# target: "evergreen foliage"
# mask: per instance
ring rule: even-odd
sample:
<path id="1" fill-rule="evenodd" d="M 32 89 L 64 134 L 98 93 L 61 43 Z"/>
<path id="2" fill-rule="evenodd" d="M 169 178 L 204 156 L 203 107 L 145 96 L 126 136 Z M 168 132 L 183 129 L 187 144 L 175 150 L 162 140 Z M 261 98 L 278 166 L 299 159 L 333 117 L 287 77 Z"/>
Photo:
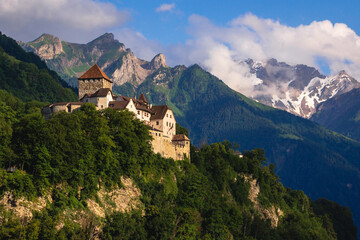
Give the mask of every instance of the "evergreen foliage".
<path id="1" fill-rule="evenodd" d="M 146 98 L 155 104 L 167 104 L 173 109 L 178 123 L 190 130 L 192 142 L 197 146 L 227 140 L 239 143 L 241 151 L 257 148 L 264 149 L 270 163 L 276 164 L 275 171 L 280 177 L 284 185 L 295 189 L 301 189 L 313 199 L 324 197 L 338 202 L 351 208 L 356 222 L 360 225 L 360 206 L 357 201 L 360 197 L 360 187 L 353 183 L 360 182 L 360 164 L 358 160 L 360 153 L 360 147 L 359 143 L 322 127 L 315 123 L 280 110 L 269 107 L 251 100 L 239 93 L 232 90 L 216 77 L 205 71 L 198 64 L 185 68 L 180 66 L 169 69 L 160 69 L 138 87 L 137 92 L 147 93 Z M 162 75 L 160 84 L 155 76 Z M 347 187 L 347 183 L 351 183 L 351 188 Z M 354 126 L 353 123 L 346 126 Z"/>
<path id="2" fill-rule="evenodd" d="M 191 162 L 167 159 L 153 153 L 149 142 L 151 138 L 147 126 L 138 120 L 129 111 L 115 111 L 109 108 L 98 112 L 93 104 L 85 104 L 77 111 L 71 114 L 61 112 L 45 121 L 34 104 L 30 107 L 13 97 L 6 101 L 2 100 L 7 93 L 1 91 L 0 104 L 2 124 L 0 130 L 6 144 L 0 151 L 12 154 L 2 154 L 0 177 L 0 194 L 11 190 L 17 198 L 22 196 L 31 199 L 51 191 L 53 200 L 42 212 L 36 212 L 30 222 L 21 221 L 5 209 L 0 208 L 3 219 L 0 229 L 0 239 L 90 239 L 96 235 L 96 226 L 102 225 L 101 239 L 335 239 L 339 236 L 345 236 L 349 239 L 356 239 L 356 231 L 348 208 L 343 208 L 335 203 L 328 204 L 321 201 L 313 202 L 301 191 L 296 191 L 283 187 L 274 171 L 274 165 L 267 165 L 264 151 L 260 149 L 245 152 L 243 158 L 234 155 L 233 144 L 227 142 L 205 145 L 199 150 L 191 146 Z M 145 208 L 124 213 L 114 212 L 102 221 L 89 215 L 85 224 L 80 224 L 73 221 L 63 220 L 64 226 L 60 230 L 56 229 L 65 210 L 80 210 L 87 211 L 86 199 L 94 197 L 99 187 L 109 189 L 121 187 L 120 176 L 127 176 L 132 178 L 141 191 L 141 200 Z M 265 209 L 273 207 L 281 209 L 284 213 L 277 227 L 272 227 L 270 221 L 263 218 L 248 198 L 250 188 L 249 179 L 256 179 L 260 189 L 258 200 L 260 205 Z M 6 172 L 7 166 L 17 166 L 16 172 Z"/>
<path id="3" fill-rule="evenodd" d="M 25 52 L 13 39 L 9 38 L 0 32 L 0 89 L 4 89 L 13 95 L 25 101 L 29 101 L 34 100 L 46 102 L 77 101 L 76 94 L 69 87 L 55 72 L 48 69 L 43 61 L 37 56 L 32 53 Z"/>

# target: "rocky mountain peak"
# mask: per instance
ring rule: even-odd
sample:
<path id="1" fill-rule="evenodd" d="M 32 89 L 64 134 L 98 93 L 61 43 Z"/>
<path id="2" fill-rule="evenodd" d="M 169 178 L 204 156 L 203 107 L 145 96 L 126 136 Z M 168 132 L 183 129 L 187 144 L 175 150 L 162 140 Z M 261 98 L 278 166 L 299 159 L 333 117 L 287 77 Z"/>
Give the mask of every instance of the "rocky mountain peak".
<path id="1" fill-rule="evenodd" d="M 100 45 L 114 42 L 118 42 L 119 41 L 115 40 L 114 35 L 111 33 L 106 33 L 93 40 L 88 43 L 88 45 Z"/>
<path id="2" fill-rule="evenodd" d="M 61 39 L 55 36 L 45 33 L 33 41 L 26 44 L 22 44 L 22 48 L 23 47 L 28 51 L 32 51 L 34 52 L 43 59 L 45 60 L 55 58 L 53 57 L 60 54 L 64 51 L 63 50 Z M 33 47 L 36 46 L 38 47 Z"/>
<path id="3" fill-rule="evenodd" d="M 167 67 L 166 63 L 166 59 L 164 55 L 161 53 L 157 54 L 151 61 L 151 67 L 154 69 L 158 69 L 162 67 Z"/>
<path id="4" fill-rule="evenodd" d="M 43 34 L 32 42 L 41 42 L 54 43 L 61 42 L 60 38 L 57 37 L 47 33 L 45 33 Z"/>

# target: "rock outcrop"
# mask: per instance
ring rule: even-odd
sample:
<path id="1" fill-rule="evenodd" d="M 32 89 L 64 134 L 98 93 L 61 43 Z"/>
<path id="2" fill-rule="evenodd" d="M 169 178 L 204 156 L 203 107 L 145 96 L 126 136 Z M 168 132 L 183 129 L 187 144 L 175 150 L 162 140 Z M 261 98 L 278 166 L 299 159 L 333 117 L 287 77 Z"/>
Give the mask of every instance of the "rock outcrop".
<path id="1" fill-rule="evenodd" d="M 260 192 L 260 187 L 256 179 L 253 179 L 252 176 L 248 176 L 244 176 L 245 181 L 250 183 L 249 195 L 249 199 L 254 205 L 254 207 L 260 214 L 264 219 L 270 219 L 271 223 L 271 225 L 273 228 L 277 227 L 280 219 L 284 214 L 280 208 L 273 206 L 269 207 L 271 208 L 266 208 L 261 205 L 257 199 Z"/>

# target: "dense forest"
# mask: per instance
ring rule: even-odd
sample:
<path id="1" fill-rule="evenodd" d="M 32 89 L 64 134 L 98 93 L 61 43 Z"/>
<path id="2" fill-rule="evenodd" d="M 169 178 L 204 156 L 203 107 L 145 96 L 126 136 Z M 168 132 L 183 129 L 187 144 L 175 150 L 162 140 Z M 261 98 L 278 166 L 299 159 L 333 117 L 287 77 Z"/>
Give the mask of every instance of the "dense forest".
<path id="1" fill-rule="evenodd" d="M 74 91 L 76 89 L 70 89 L 66 83 L 60 79 L 56 72 L 49 70 L 44 62 L 35 54 L 26 52 L 13 40 L 0 32 L 0 89 L 4 89 L 15 96 L 25 101 L 29 101 L 34 100 L 46 102 L 77 101 L 77 97 Z"/>
<path id="2" fill-rule="evenodd" d="M 40 114 L 41 102 L 24 102 L 2 90 L 0 94 L 0 196 L 12 191 L 15 198 L 25 198 L 31 200 L 49 193 L 52 199 L 42 211 L 34 211 L 32 219 L 21 219 L 3 207 L 1 209 L 0 239 L 89 239 L 96 236 L 102 239 L 356 239 L 356 231 L 350 210 L 326 199 L 321 199 L 314 202 L 301 191 L 285 188 L 274 171 L 275 165 L 266 163 L 263 150 L 257 149 L 245 152 L 243 159 L 234 154 L 234 150 L 237 146 L 228 142 L 205 145 L 199 149 L 191 147 L 191 161 L 172 161 L 152 152 L 148 128 L 128 111 L 115 111 L 111 109 L 97 111 L 94 105 L 86 104 L 72 114 L 61 112 L 46 121 Z M 126 212 L 112 212 L 101 218 L 94 216 L 89 210 L 86 199 L 96 199 L 96 193 L 101 189 L 122 188 L 121 175 L 131 178 L 140 190 L 143 207 Z M 272 225 L 271 220 L 263 217 L 261 212 L 249 198 L 251 185 L 249 179 L 254 179 L 260 189 L 257 200 L 262 209 L 276 208 L 282 211 L 277 226 Z M 65 220 L 61 228 L 57 227 L 64 216 L 65 208 L 69 211 L 84 211 L 88 217 L 86 224 Z M 188 134 L 186 130 L 178 125 L 178 130 Z M 16 171 L 6 171 L 10 167 L 16 167 Z"/>

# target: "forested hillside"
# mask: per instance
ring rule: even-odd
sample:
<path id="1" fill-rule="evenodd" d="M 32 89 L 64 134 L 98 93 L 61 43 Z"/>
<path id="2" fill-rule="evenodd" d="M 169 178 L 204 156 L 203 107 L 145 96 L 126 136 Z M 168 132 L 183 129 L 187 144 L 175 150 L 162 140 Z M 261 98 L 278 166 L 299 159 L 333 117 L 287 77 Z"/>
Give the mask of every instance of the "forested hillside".
<path id="1" fill-rule="evenodd" d="M 360 162 L 358 157 L 360 153 L 360 144 L 339 134 L 328 130 L 313 122 L 264 105 L 251 100 L 239 93 L 232 90 L 221 81 L 197 65 L 188 68 L 181 66 L 173 68 L 163 68 L 155 73 L 137 88 L 137 93 L 144 93 L 148 100 L 156 104 L 167 104 L 173 109 L 178 122 L 183 126 L 189 129 L 190 136 L 194 144 L 199 145 L 221 141 L 225 139 L 239 144 L 241 150 L 260 148 L 264 149 L 269 162 L 276 164 L 276 171 L 285 186 L 303 190 L 314 199 L 325 197 L 351 207 L 357 223 L 360 223 L 360 208 L 358 202 L 360 198 L 360 189 L 356 183 L 360 181 Z"/>
<path id="2" fill-rule="evenodd" d="M 20 212 L 12 212 L 6 207 L 1 208 L 0 239 L 86 239 L 97 237 L 104 239 L 356 239 L 356 229 L 353 224 L 350 210 L 325 199 L 313 202 L 302 192 L 283 187 L 274 171 L 275 165 L 267 165 L 263 150 L 256 149 L 244 153 L 244 159 L 234 155 L 233 145 L 228 142 L 205 145 L 199 150 L 192 148 L 190 161 L 175 161 L 153 154 L 149 141 L 150 137 L 147 126 L 132 116 L 130 112 L 110 110 L 96 111 L 94 105 L 86 104 L 72 114 L 60 113 L 45 121 L 36 105 L 23 102 L 4 91 L 0 91 L 0 154 L 0 193 L 2 199 L 11 196 L 13 208 L 20 199 L 27 199 L 35 203 L 39 197 L 47 198 L 45 206 L 35 211 L 26 218 L 17 217 Z M 120 189 L 126 185 L 124 179 L 132 179 L 141 193 L 139 197 L 141 204 L 127 212 L 107 211 L 104 217 L 93 211 L 93 204 L 114 206 L 111 199 L 99 198 L 98 192 Z M 10 166 L 16 166 L 16 171 L 6 171 Z"/>
<path id="3" fill-rule="evenodd" d="M 311 120 L 315 121 L 323 126 L 340 133 L 350 138 L 360 141 L 360 89 L 355 89 L 342 95 L 340 95 L 335 97 L 325 102 L 320 104 L 317 109 L 317 113 L 312 116 Z"/>
<path id="4" fill-rule="evenodd" d="M 76 101 L 77 97 L 73 90 L 70 89 L 67 84 L 60 79 L 56 72 L 49 70 L 44 62 L 39 57 L 32 53 L 25 52 L 13 39 L 9 38 L 0 32 L 0 89 L 3 89 L 11 93 L 15 96 L 25 101 L 35 100 L 39 101 L 48 102 Z"/>

